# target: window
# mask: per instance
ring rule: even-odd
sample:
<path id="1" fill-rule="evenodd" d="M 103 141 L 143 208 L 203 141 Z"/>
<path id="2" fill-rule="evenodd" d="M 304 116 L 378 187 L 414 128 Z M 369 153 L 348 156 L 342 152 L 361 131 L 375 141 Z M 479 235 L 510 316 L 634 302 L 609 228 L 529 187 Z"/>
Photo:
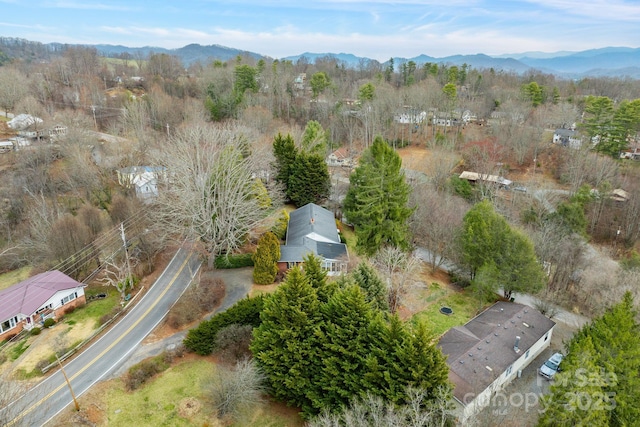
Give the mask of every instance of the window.
<path id="1" fill-rule="evenodd" d="M 527 352 L 525 354 L 525 358 L 526 360 L 529 356 L 530 352 L 530 350 L 527 350 Z"/>
<path id="2" fill-rule="evenodd" d="M 505 373 L 505 377 L 507 377 L 511 374 L 513 366 L 512 364 L 506 371 Z"/>
<path id="3" fill-rule="evenodd" d="M 3 332 L 11 329 L 15 327 L 17 323 L 17 317 L 15 317 L 8 320 L 7 320 L 0 325 L 0 332 Z"/>
<path id="4" fill-rule="evenodd" d="M 548 332 L 545 336 L 544 341 L 547 341 L 549 336 L 549 334 Z"/>

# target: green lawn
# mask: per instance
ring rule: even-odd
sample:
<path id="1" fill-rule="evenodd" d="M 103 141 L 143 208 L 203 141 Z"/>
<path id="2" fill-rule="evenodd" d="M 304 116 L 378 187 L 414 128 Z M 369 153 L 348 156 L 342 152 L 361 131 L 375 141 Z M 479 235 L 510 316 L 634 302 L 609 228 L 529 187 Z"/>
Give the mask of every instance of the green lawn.
<path id="1" fill-rule="evenodd" d="M 433 333 L 437 336 L 444 334 L 447 330 L 455 326 L 464 325 L 477 314 L 480 307 L 477 299 L 467 290 L 457 291 L 440 284 L 431 284 L 427 293 L 424 299 L 425 303 L 425 309 L 414 315 L 412 320 L 416 322 L 425 322 Z M 439 310 L 444 306 L 449 307 L 453 309 L 453 314 L 449 315 L 442 314 Z"/>
<path id="2" fill-rule="evenodd" d="M 30 277 L 30 273 L 32 268 L 31 266 L 26 266 L 19 269 L 10 271 L 6 273 L 0 275 L 0 290 L 7 288 L 26 279 Z"/>
<path id="3" fill-rule="evenodd" d="M 64 323 L 71 325 L 79 323 L 83 323 L 89 320 L 95 320 L 95 327 L 99 327 L 99 322 L 101 317 L 111 312 L 120 302 L 120 297 L 117 291 L 104 287 L 105 288 L 87 289 L 87 304 L 64 316 Z M 93 295 L 105 292 L 108 296 L 104 299 L 89 301 L 89 296 Z"/>
<path id="4" fill-rule="evenodd" d="M 203 378 L 206 378 L 215 367 L 210 361 L 202 360 L 196 360 L 175 365 L 156 378 L 151 380 L 133 393 L 125 391 L 123 383 L 118 380 L 104 395 L 105 400 L 102 404 L 106 412 L 108 426 L 134 426 L 138 427 L 173 426 L 194 426 L 219 425 L 211 422 L 215 417 L 214 410 L 202 386 Z M 234 425 L 254 427 L 294 427 L 303 425 L 302 421 L 298 416 L 294 419 L 289 416 L 280 414 L 276 411 L 269 411 L 269 405 L 266 404 L 256 410 L 257 416 Z M 201 406 L 199 411 L 187 419 L 180 415 L 180 403 L 189 398 L 197 400 Z"/>

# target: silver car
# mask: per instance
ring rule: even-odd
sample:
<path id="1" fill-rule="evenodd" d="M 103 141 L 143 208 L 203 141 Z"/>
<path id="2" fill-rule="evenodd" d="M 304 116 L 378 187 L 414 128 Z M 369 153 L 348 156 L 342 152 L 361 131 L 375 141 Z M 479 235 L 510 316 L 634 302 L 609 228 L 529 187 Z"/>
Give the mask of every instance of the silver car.
<path id="1" fill-rule="evenodd" d="M 538 373 L 549 380 L 553 379 L 554 375 L 556 374 L 559 369 L 559 366 L 562 361 L 564 357 L 562 353 L 555 353 L 539 368 Z"/>

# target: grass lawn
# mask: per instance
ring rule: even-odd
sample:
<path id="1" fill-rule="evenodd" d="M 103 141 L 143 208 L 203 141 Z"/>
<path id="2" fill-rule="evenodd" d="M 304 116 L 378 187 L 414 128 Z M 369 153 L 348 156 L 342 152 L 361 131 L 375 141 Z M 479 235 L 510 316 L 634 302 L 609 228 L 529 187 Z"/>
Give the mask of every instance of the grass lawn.
<path id="1" fill-rule="evenodd" d="M 214 410 L 202 386 L 203 381 L 215 367 L 209 360 L 194 360 L 175 365 L 156 378 L 151 380 L 133 393 L 125 391 L 123 382 L 118 380 L 113 382 L 111 387 L 103 394 L 105 400 L 102 404 L 106 412 L 108 426 L 119 426 L 153 427 L 158 426 L 188 426 L 223 425 L 216 422 Z M 270 409 L 271 404 L 264 404 L 246 420 L 231 425 L 255 427 L 290 427 L 303 426 L 303 422 L 297 415 Z M 190 414 L 185 414 L 185 402 L 196 400 L 199 404 L 199 410 L 193 410 L 194 404 Z"/>
<path id="2" fill-rule="evenodd" d="M 347 247 L 350 253 L 357 253 L 356 250 L 357 236 L 356 238 L 355 232 L 352 228 L 346 225 L 341 223 L 339 227 L 341 232 L 342 236 L 346 242 Z"/>
<path id="3" fill-rule="evenodd" d="M 119 304 L 120 300 L 118 292 L 113 289 L 106 289 L 102 286 L 98 291 L 87 289 L 87 300 L 87 304 L 64 316 L 64 323 L 71 325 L 85 322 L 89 320 L 95 320 L 95 327 L 99 327 L 99 322 L 101 317 L 111 312 Z M 109 296 L 103 299 L 91 301 L 88 301 L 90 295 L 98 294 L 100 293 L 105 293 Z"/>
<path id="4" fill-rule="evenodd" d="M 432 332 L 437 336 L 444 334 L 451 327 L 463 325 L 475 316 L 479 311 L 480 307 L 476 298 L 469 292 L 465 290 L 457 291 L 442 284 L 432 283 L 424 298 L 425 308 L 421 311 L 413 316 L 412 320 L 418 322 L 426 322 Z M 453 309 L 453 314 L 449 315 L 442 314 L 439 310 L 443 305 Z"/>
<path id="5" fill-rule="evenodd" d="M 0 290 L 7 288 L 26 279 L 30 276 L 32 266 L 26 266 L 19 269 L 10 271 L 6 273 L 0 275 Z"/>

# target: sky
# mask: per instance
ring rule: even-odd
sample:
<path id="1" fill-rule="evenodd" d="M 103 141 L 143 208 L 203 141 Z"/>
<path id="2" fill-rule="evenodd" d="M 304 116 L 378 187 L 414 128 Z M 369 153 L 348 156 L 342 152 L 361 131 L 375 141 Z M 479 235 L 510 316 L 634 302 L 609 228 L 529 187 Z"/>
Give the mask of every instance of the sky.
<path id="1" fill-rule="evenodd" d="M 297 55 L 305 52 L 322 53 L 349 53 L 383 62 L 392 57 L 411 58 L 423 54 L 438 58 L 459 54 L 478 54 L 497 55 L 536 51 L 544 52 L 577 51 L 611 46 L 640 47 L 640 0 L 332 0 L 324 1 L 302 0 L 247 0 L 231 1 L 185 0 L 181 1 L 121 0 L 0 0 L 0 36 L 22 38 L 33 41 L 78 44 L 117 44 L 133 47 L 148 46 L 178 48 L 193 43 L 204 45 L 216 44 L 249 51 L 276 58 Z"/>

